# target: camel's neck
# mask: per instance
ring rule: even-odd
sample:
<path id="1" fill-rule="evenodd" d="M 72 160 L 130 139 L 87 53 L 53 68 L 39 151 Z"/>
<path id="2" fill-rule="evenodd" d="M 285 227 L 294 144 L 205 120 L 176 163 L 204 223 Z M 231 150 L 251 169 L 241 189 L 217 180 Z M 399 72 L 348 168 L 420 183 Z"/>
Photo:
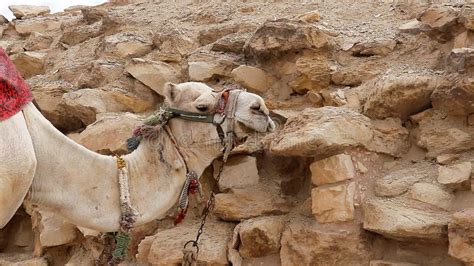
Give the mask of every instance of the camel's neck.
<path id="1" fill-rule="evenodd" d="M 76 225 L 100 231 L 118 231 L 120 217 L 118 175 L 115 158 L 94 153 L 68 139 L 53 127 L 39 112 L 33 105 L 28 105 L 24 111 L 30 133 L 32 137 L 38 164 L 31 191 L 30 200 L 34 203 L 51 209 Z M 166 134 L 161 134 L 157 139 L 143 142 L 136 151 L 124 157 L 128 167 L 130 184 L 130 196 L 133 207 L 137 209 L 139 213 L 136 225 L 142 224 L 163 216 L 176 202 L 185 179 L 185 168 L 172 143 Z M 203 150 L 203 152 L 185 150 L 185 157 L 190 159 L 189 167 L 200 175 L 211 162 L 215 153 Z"/>

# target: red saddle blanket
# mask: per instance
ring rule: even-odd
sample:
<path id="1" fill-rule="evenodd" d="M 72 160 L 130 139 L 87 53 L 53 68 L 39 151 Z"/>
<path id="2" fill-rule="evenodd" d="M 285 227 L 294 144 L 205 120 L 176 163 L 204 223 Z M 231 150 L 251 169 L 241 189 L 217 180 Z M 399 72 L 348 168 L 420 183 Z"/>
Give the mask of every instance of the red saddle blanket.
<path id="1" fill-rule="evenodd" d="M 23 79 L 13 63 L 9 58 L 5 51 L 0 47 L 0 121 L 5 120 L 12 116 L 18 112 L 23 108 L 25 104 L 29 103 L 33 98 L 33 97 L 26 82 Z"/>

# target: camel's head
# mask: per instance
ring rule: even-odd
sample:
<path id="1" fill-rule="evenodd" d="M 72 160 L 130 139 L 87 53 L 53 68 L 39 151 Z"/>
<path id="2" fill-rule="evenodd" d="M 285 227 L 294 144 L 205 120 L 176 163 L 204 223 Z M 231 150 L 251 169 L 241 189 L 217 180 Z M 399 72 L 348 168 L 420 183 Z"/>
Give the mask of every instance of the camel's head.
<path id="1" fill-rule="evenodd" d="M 223 93 L 215 91 L 210 87 L 203 83 L 195 82 L 187 82 L 179 84 L 167 83 L 164 89 L 165 98 L 168 106 L 175 109 L 207 115 L 215 113 L 218 107 L 221 98 Z M 274 130 L 275 124 L 269 116 L 269 111 L 261 97 L 252 93 L 242 91 L 229 97 L 236 97 L 234 113 L 235 115 L 233 130 L 238 139 L 242 139 L 252 132 L 269 132 Z M 226 129 L 225 123 L 229 123 L 227 118 L 223 125 L 224 132 Z M 232 104 L 231 99 L 226 104 Z"/>

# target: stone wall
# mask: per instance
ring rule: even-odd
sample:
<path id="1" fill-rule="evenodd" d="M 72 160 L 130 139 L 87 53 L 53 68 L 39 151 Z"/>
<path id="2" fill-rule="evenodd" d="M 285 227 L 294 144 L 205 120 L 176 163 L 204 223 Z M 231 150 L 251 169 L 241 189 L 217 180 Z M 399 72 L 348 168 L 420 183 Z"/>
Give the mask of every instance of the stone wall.
<path id="1" fill-rule="evenodd" d="M 136 228 L 130 250 L 130 264 L 166 265 L 180 263 L 182 245 L 194 237 L 206 199 L 213 188 L 216 193 L 215 209 L 202 238 L 199 262 L 211 265 L 457 265 L 474 265 L 474 174 L 474 8 L 473 4 L 439 5 L 395 3 L 358 3 L 351 6 L 327 2 L 290 4 L 280 1 L 215 1 L 115 1 L 95 7 L 72 7 L 61 13 L 51 14 L 44 8 L 14 8 L 18 18 L 11 22 L 0 19 L 0 47 L 5 49 L 29 83 L 41 112 L 60 130 L 89 149 L 105 154 L 125 154 L 124 141 L 140 121 L 163 101 L 162 88 L 165 82 L 201 81 L 219 89 L 225 82 L 235 82 L 264 97 L 279 128 L 266 136 L 248 140 L 229 160 L 219 183 L 215 185 L 214 174 L 219 162 L 209 166 L 202 178 L 205 198 L 193 199 L 186 222 L 175 227 L 172 222 L 176 209 L 171 209 L 167 218 Z M 84 228 L 77 228 L 54 214 L 26 203 L 0 234 L 0 264 L 31 265 L 92 265 L 104 246 L 96 234 Z"/>

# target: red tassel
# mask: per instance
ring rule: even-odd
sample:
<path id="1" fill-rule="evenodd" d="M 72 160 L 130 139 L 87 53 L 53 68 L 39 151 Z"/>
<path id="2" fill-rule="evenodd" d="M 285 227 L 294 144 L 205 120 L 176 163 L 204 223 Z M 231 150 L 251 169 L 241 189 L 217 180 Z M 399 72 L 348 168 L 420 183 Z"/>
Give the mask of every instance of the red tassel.
<path id="1" fill-rule="evenodd" d="M 176 218 L 175 219 L 174 224 L 175 226 L 183 221 L 186 215 L 187 209 L 180 209 L 180 210 Z"/>

